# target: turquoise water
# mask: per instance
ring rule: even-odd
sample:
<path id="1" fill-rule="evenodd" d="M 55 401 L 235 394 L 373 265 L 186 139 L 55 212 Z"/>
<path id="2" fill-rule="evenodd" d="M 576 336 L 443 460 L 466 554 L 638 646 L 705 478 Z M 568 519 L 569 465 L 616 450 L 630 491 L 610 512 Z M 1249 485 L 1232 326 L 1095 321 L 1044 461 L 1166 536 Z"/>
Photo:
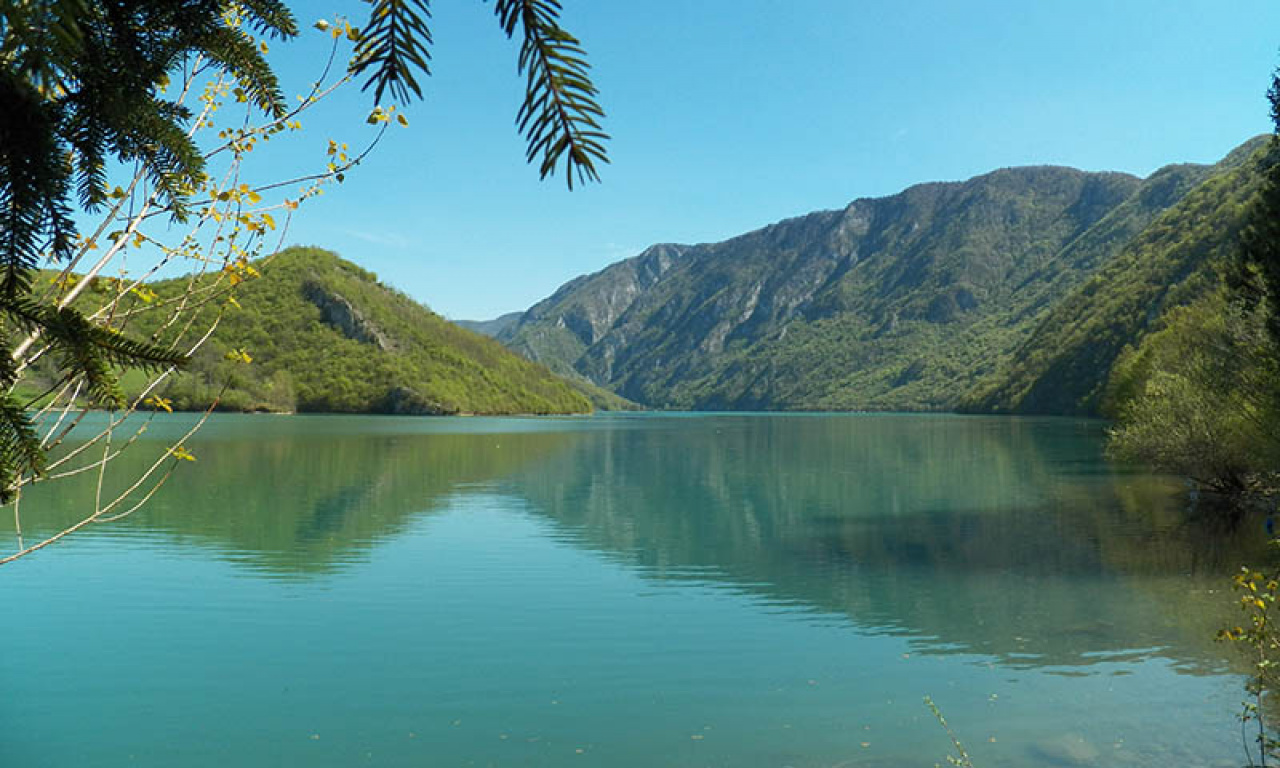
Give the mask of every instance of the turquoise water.
<path id="1" fill-rule="evenodd" d="M 412 419 L 348 417 L 218 417 L 191 444 L 198 461 L 183 465 L 153 502 L 123 521 L 94 527 L 0 570 L 0 766 L 795 766 L 931 766 L 944 760 L 951 742 L 921 701 L 932 696 L 979 766 L 1241 764 L 1239 668 L 1213 633 L 1233 616 L 1230 572 L 1263 556 L 1257 521 L 1225 528 L 1190 514 L 1178 483 L 1106 464 L 1098 422 L 934 416 L 812 415 L 627 415 L 553 419 Z M 88 474 L 24 497 L 20 517 L 26 543 L 75 521 L 94 495 Z M 190 419 L 162 418 L 113 467 L 108 487 L 131 477 Z M 11 512 L 0 515 L 0 550 L 18 545 Z"/>

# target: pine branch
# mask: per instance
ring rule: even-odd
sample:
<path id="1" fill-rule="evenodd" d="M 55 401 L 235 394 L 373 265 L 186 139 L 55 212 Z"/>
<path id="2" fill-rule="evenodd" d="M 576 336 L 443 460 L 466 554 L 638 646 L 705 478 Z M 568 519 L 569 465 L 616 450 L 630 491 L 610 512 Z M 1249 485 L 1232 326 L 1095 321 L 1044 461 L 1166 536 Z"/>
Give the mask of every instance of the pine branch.
<path id="1" fill-rule="evenodd" d="M 63 113 L 60 106 L 44 99 L 34 87 L 11 72 L 0 70 L 0 140 L 0 293 L 11 297 L 29 290 L 31 270 L 35 268 L 47 247 L 52 247 L 54 257 L 67 257 L 71 251 L 68 233 L 73 231 L 65 201 L 69 188 L 70 168 L 59 151 L 56 132 Z"/>
<path id="2" fill-rule="evenodd" d="M 605 143 L 609 137 L 601 128 L 604 112 L 596 100 L 598 91 L 589 78 L 589 65 L 580 42 L 559 25 L 560 0 L 497 0 L 494 10 L 507 37 L 522 37 L 517 70 L 526 77 L 526 94 L 515 121 L 527 143 L 526 160 L 538 163 L 541 179 L 553 175 L 563 165 L 568 185 L 599 180 L 598 164 L 609 163 Z M 430 17 L 429 0 L 365 0 L 372 5 L 369 22 L 360 35 L 352 70 L 355 76 L 368 75 L 363 89 L 373 88 L 375 102 L 380 102 L 387 91 L 400 103 L 423 96 L 416 73 L 429 75 L 431 34 L 426 22 Z"/>
<path id="3" fill-rule="evenodd" d="M 517 125 L 527 142 L 526 159 L 531 163 L 540 158 L 540 178 L 553 175 L 563 159 L 567 184 L 571 190 L 576 179 L 579 183 L 600 180 L 596 163 L 609 163 L 604 143 L 609 138 L 600 125 L 605 113 L 596 100 L 599 91 L 590 80 L 586 55 L 579 41 L 559 26 L 560 0 L 496 0 L 495 9 L 503 31 L 512 38 L 519 27 L 524 34 L 518 61 L 518 70 L 526 76 L 526 96 L 517 116 Z"/>
<path id="4" fill-rule="evenodd" d="M 210 59 L 226 68 L 244 90 L 247 96 L 259 109 L 277 119 L 287 112 L 287 104 L 277 78 L 261 51 L 242 30 L 223 27 L 211 31 L 201 42 L 199 47 Z"/>
<path id="5" fill-rule="evenodd" d="M 262 50 L 244 30 L 228 28 L 225 18 L 233 13 L 258 34 L 279 37 L 296 35 L 297 24 L 283 0 L 139 0 L 130 3 L 99 0 L 43 0 L 28 2 L 0 2 L 0 339 L 20 332 L 45 339 L 60 381 L 75 381 L 96 403 L 124 405 L 117 374 L 123 367 L 156 371 L 186 363 L 185 354 L 124 336 L 73 309 L 39 304 L 31 296 L 34 273 L 42 259 L 71 260 L 77 239 L 71 208 L 73 194 L 90 210 L 107 200 L 107 161 L 138 162 L 173 213 L 181 215 L 189 184 L 203 176 L 204 158 L 183 127 L 192 119 L 189 110 L 159 95 L 171 71 L 191 54 L 203 54 L 234 76 L 252 103 L 277 119 L 286 113 L 286 101 Z M 25 406 L 5 393 L 0 396 L 0 502 L 8 501 L 23 476 L 41 473 L 47 459 Z M 0 391 L 10 392 L 28 359 L 0 354 Z"/>
<path id="6" fill-rule="evenodd" d="M 50 350 L 58 360 L 58 369 L 68 377 L 83 376 L 92 399 L 100 403 L 118 405 L 123 403 L 114 368 L 132 368 L 154 371 L 185 364 L 188 359 L 184 354 L 161 346 L 129 338 L 109 327 L 95 324 L 74 308 L 39 305 L 28 298 L 20 298 L 0 303 L 0 310 L 25 332 L 41 334 L 50 343 Z"/>
<path id="7" fill-rule="evenodd" d="M 433 41 L 427 22 L 431 15 L 428 0 L 365 0 L 373 6 L 368 23 L 360 33 L 351 70 L 355 77 L 369 74 L 363 89 L 374 88 L 374 102 L 380 104 L 384 93 L 389 90 L 393 98 L 400 103 L 407 103 L 412 97 L 421 98 L 422 92 L 415 76 L 415 69 L 425 75 L 431 75 L 428 62 L 431 58 L 429 48 Z"/>
<path id="8" fill-rule="evenodd" d="M 297 22 L 293 14 L 285 4 L 279 0 L 239 0 L 239 4 L 244 8 L 249 11 L 248 20 L 252 27 L 258 32 L 275 38 L 292 37 L 298 34 Z"/>
<path id="9" fill-rule="evenodd" d="M 24 407 L 10 395 L 4 395 L 0 400 L 0 503 L 8 503 L 12 498 L 12 488 L 16 479 L 23 474 L 37 474 L 44 469 L 45 458 L 36 429 Z"/>

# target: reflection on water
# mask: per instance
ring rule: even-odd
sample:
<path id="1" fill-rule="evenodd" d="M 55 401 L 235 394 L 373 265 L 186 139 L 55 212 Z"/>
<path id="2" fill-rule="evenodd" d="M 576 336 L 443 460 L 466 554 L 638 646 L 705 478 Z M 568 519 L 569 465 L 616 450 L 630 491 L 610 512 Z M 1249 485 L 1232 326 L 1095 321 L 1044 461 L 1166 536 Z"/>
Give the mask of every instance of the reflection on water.
<path id="1" fill-rule="evenodd" d="M 1101 425 L 1091 422 L 940 417 L 724 417 L 708 430 L 702 422 L 669 421 L 652 428 L 605 433 L 575 444 L 550 462 L 511 481 L 516 492 L 568 528 L 575 540 L 640 566 L 655 577 L 693 567 L 782 601 L 842 614 L 863 628 L 910 633 L 923 651 L 993 654 L 1011 665 L 1085 665 L 1135 649 L 1153 649 L 1191 669 L 1221 669 L 1223 655 L 1212 639 L 1224 621 L 1222 588 L 1242 562 L 1262 562 L 1266 543 L 1256 519 L 1228 525 L 1188 510 L 1181 488 L 1170 480 L 1117 472 L 1101 458 Z"/>
<path id="2" fill-rule="evenodd" d="M 563 765 L 929 765 L 941 760 L 948 743 L 918 701 L 931 693 L 987 766 L 1234 764 L 1233 712 L 1240 685 L 1212 636 L 1229 614 L 1228 575 L 1265 554 L 1258 520 L 1225 526 L 1190 511 L 1176 482 L 1106 465 L 1101 456 L 1101 425 L 1092 422 L 928 416 L 624 415 L 579 419 L 218 418 L 192 444 L 197 459 L 139 512 L 0 571 L 0 593 L 12 616 L 0 665 L 0 765 Z M 24 497 L 22 513 L 29 539 L 77 520 L 96 489 L 89 475 Z M 186 420 L 157 421 L 142 444 L 115 465 L 116 483 L 138 471 Z M 75 741 L 63 729 L 93 711 Z"/>
<path id="3" fill-rule="evenodd" d="M 325 572 L 362 557 L 375 542 L 402 532 L 415 514 L 429 512 L 450 494 L 503 477 L 558 451 L 574 436 L 571 432 L 536 429 L 495 433 L 484 430 L 493 420 L 479 420 L 463 432 L 399 429 L 392 420 L 342 418 L 285 420 L 278 417 L 224 417 L 204 429 L 194 444 L 195 465 L 179 467 L 160 494 L 126 521 L 133 530 L 171 536 L 194 547 L 208 547 L 269 575 L 286 576 Z M 96 492 L 96 475 L 87 473 L 29 491 L 22 504 L 23 521 L 28 539 L 60 529 L 82 518 Z M 148 430 L 149 443 L 125 452 L 111 464 L 105 498 L 129 486 L 154 460 L 162 438 L 180 432 L 189 417 L 179 417 Z"/>

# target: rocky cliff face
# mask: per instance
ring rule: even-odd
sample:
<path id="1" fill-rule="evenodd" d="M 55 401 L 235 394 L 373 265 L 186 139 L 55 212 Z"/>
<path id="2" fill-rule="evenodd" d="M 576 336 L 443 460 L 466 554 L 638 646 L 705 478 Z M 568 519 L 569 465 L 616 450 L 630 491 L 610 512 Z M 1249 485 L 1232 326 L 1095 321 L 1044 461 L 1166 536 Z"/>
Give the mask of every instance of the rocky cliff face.
<path id="1" fill-rule="evenodd" d="M 561 375 L 583 375 L 573 365 L 583 352 L 609 332 L 637 298 L 659 282 L 684 251 L 682 246 L 656 244 L 637 256 L 615 264 L 600 272 L 578 278 L 563 286 L 552 296 L 529 309 L 518 321 L 501 330 L 496 337 L 531 359 L 543 363 Z"/>
<path id="2" fill-rule="evenodd" d="M 349 301 L 341 295 L 314 281 L 306 281 L 302 287 L 303 296 L 320 309 L 323 322 L 335 328 L 347 338 L 372 345 L 383 351 L 394 351 L 395 345 L 391 338 Z"/>
<path id="3" fill-rule="evenodd" d="M 1182 165 L 1165 168 L 1145 180 L 1119 173 L 1090 173 L 1059 167 L 1006 168 L 964 182 L 923 184 L 886 198 L 856 200 L 843 209 L 789 219 L 720 243 L 687 246 L 659 245 L 597 273 L 571 281 L 498 334 L 500 341 L 560 372 L 581 375 L 628 398 L 653 407 L 806 409 L 815 408 L 933 409 L 954 407 L 973 385 L 1010 359 L 1051 307 L 1097 271 L 1157 217 L 1221 167 Z"/>

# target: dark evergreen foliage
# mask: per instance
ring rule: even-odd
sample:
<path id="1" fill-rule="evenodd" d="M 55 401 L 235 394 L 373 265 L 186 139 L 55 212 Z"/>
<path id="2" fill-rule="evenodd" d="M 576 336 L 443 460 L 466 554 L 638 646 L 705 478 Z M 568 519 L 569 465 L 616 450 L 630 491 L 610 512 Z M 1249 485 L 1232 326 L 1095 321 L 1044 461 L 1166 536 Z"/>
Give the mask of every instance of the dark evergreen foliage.
<path id="1" fill-rule="evenodd" d="M 389 91 L 394 98 L 401 102 L 407 102 L 413 97 L 422 98 L 422 91 L 414 73 L 415 68 L 425 74 L 431 73 L 427 62 L 430 58 L 429 46 L 433 41 L 426 21 L 430 16 L 429 3 L 425 0 L 375 0 L 371 12 L 369 22 L 361 32 L 357 47 L 353 71 L 357 75 L 368 73 L 365 89 L 373 87 L 375 102 L 381 102 L 385 91 Z"/>
<path id="2" fill-rule="evenodd" d="M 31 295 L 34 270 L 44 259 L 63 264 L 75 256 L 76 234 L 71 215 L 73 201 L 92 211 L 107 200 L 106 169 L 108 162 L 134 163 L 145 173 L 163 205 L 176 217 L 184 215 L 187 191 L 203 177 L 204 161 L 185 129 L 192 115 L 187 108 L 160 95 L 170 73 L 197 57 L 222 67 L 238 80 L 250 100 L 268 113 L 282 115 L 286 106 L 274 75 L 248 34 L 225 23 L 228 16 L 237 16 L 260 33 L 289 36 L 297 31 L 289 10 L 277 0 L 137 0 L 128 3 L 79 0 L 33 3 L 6 0 L 0 7 L 0 217 L 0 324 L 7 349 L 23 338 L 36 338 L 44 356 L 54 361 L 59 382 L 83 379 L 91 402 L 112 407 L 123 403 L 115 372 L 124 367 L 160 368 L 185 362 L 181 354 L 128 338 L 94 322 L 74 308 L 40 303 Z M 0 502 L 9 499 L 15 478 L 41 470 L 44 455 L 23 403 L 12 392 L 24 361 L 6 353 L 0 355 L 0 489 Z"/>

